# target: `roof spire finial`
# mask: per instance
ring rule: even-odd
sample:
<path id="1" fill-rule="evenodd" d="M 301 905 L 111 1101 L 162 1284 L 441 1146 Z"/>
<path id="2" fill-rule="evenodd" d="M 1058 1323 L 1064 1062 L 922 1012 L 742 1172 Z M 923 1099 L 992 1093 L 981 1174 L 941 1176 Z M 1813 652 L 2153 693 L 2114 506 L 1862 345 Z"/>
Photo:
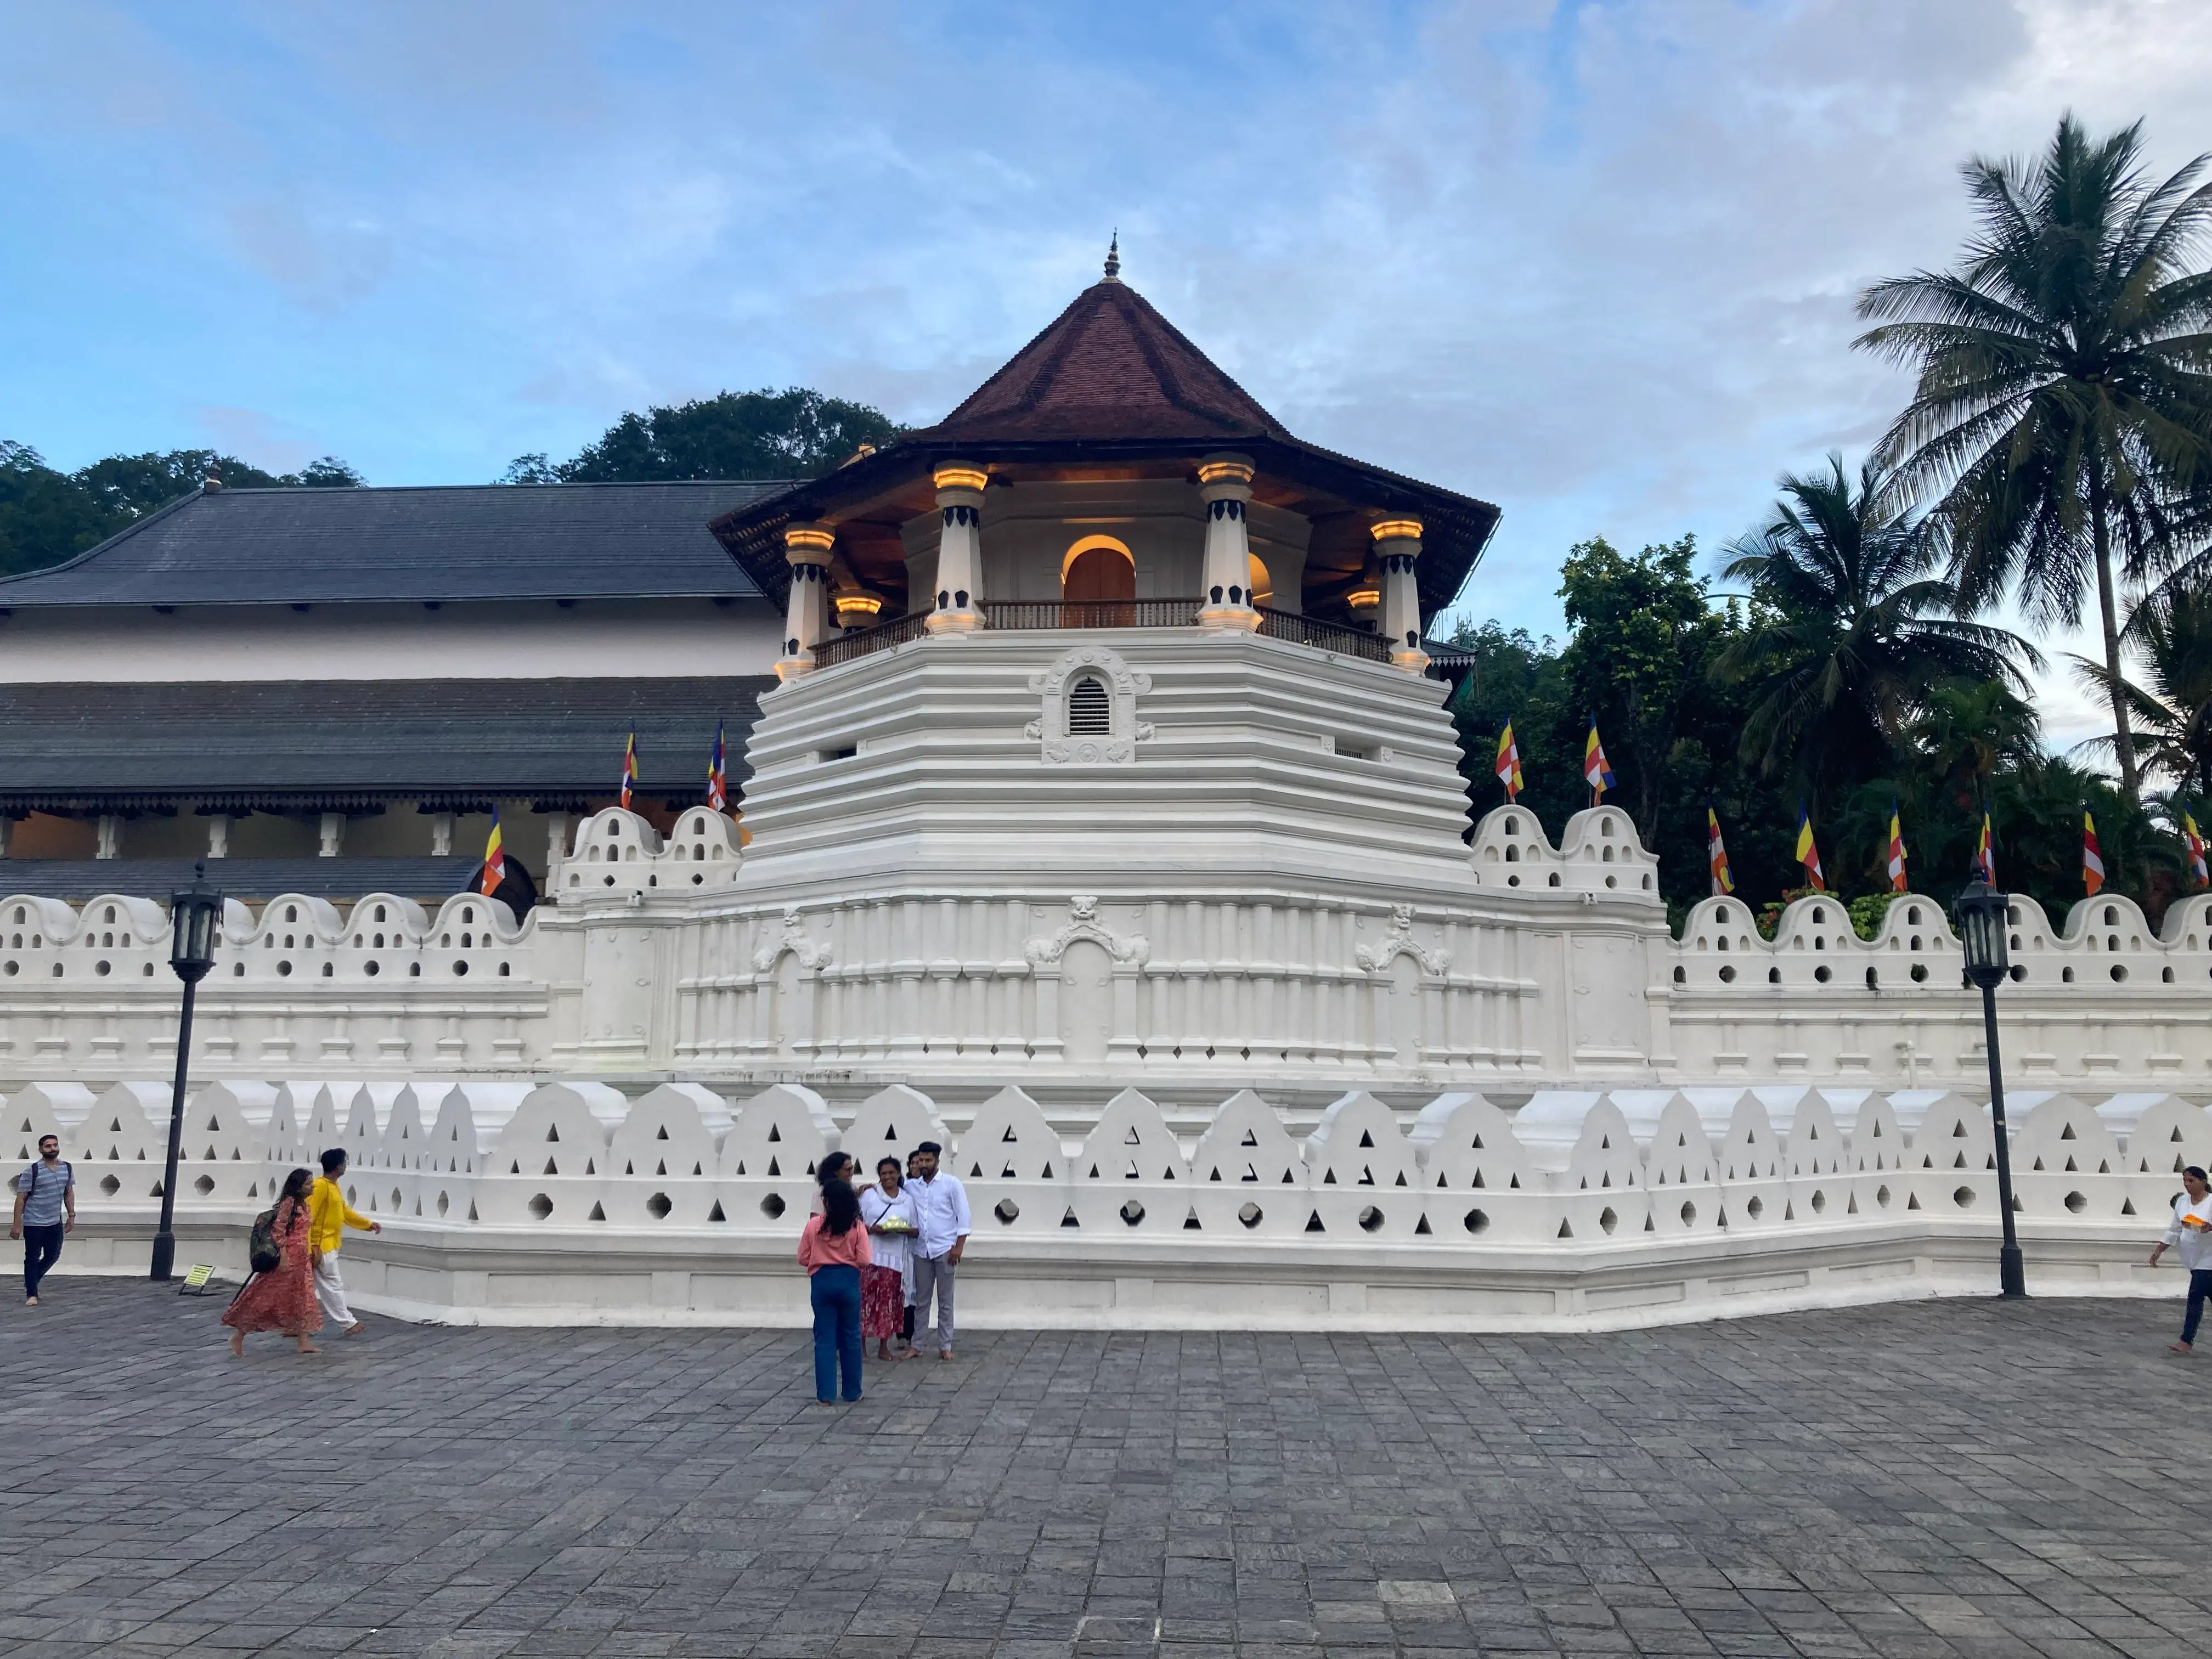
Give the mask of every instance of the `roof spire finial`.
<path id="1" fill-rule="evenodd" d="M 1104 264 L 1103 281 L 1118 283 L 1121 263 L 1118 252 L 1118 228 L 1115 228 Z"/>

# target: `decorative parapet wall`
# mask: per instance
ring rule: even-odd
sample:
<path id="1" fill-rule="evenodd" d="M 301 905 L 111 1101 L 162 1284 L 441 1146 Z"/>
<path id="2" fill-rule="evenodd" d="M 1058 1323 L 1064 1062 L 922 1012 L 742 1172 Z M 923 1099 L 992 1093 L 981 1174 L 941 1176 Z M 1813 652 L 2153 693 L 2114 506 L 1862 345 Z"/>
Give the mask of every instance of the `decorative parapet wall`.
<path id="1" fill-rule="evenodd" d="M 290 1168 L 333 1144 L 352 1150 L 348 1195 L 386 1231 L 347 1243 L 348 1276 L 374 1305 L 440 1318 L 495 1321 L 799 1321 L 805 1280 L 790 1258 L 822 1155 L 840 1147 L 866 1165 L 934 1138 L 968 1188 L 975 1219 L 963 1315 L 975 1322 L 1254 1328 L 1375 1323 L 1497 1327 L 1634 1322 L 1987 1288 L 1996 1272 L 1994 1146 L 1986 1108 L 1954 1091 L 1797 1087 L 1540 1092 L 1516 1108 L 1469 1091 L 1443 1093 L 1407 1118 L 1364 1091 L 1344 1094 L 1300 1137 L 1266 1098 L 1242 1091 L 1222 1102 L 1198 1134 L 1179 1134 L 1154 1100 L 1132 1088 L 1091 1104 L 1082 1135 L 1061 1133 L 1024 1091 L 1005 1088 L 952 1127 L 927 1095 L 884 1088 L 841 1121 L 811 1090 L 781 1085 L 735 1102 L 696 1084 L 663 1084 L 630 1097 L 599 1084 L 428 1080 L 207 1085 L 189 1103 L 178 1202 L 184 1221 L 241 1230 Z M 2019 1206 L 2034 1287 L 2045 1291 L 2167 1294 L 2180 1279 L 2139 1266 L 2179 1186 L 2179 1165 L 2212 1161 L 2212 1121 L 2177 1095 L 2030 1092 L 2014 1100 Z M 112 1241 L 149 1233 L 158 1198 L 167 1091 L 140 1080 L 103 1089 L 35 1084 L 7 1097 L 0 1118 L 21 1156 L 52 1130 L 76 1164 L 89 1232 Z"/>
<path id="2" fill-rule="evenodd" d="M 1700 902 L 1674 940 L 1661 927 L 1656 863 L 1617 808 L 1577 812 L 1556 849 L 1531 811 L 1512 805 L 1486 813 L 1468 850 L 1466 889 L 1388 899 L 1313 884 L 1194 870 L 1142 891 L 1073 892 L 996 873 L 948 888 L 863 880 L 842 893 L 789 892 L 757 884 L 727 817 L 693 808 L 663 837 L 639 816 L 611 808 L 578 825 L 555 897 L 518 927 L 502 904 L 463 893 L 429 914 L 406 898 L 372 894 L 344 912 L 304 895 L 229 907 L 216 973 L 201 987 L 195 1075 L 254 1079 L 301 1067 L 404 1079 L 421 1073 L 605 1077 L 677 1071 L 734 1089 L 784 1078 L 808 1081 L 847 1107 L 888 1082 L 912 1082 L 973 1102 L 1007 1082 L 1064 1097 L 1106 1098 L 1123 1082 L 1188 1099 L 1258 1086 L 1310 1109 L 1347 1086 L 1406 1092 L 1839 1079 L 1870 1085 L 1978 1087 L 1984 1066 L 1978 997 L 1961 983 L 1959 947 L 1936 898 L 1901 895 L 1872 941 L 1857 939 L 1841 901 L 1817 895 L 1790 905 L 1769 942 L 1739 898 Z M 2033 900 L 2014 899 L 2014 979 L 1999 994 L 2008 1070 L 2021 1086 L 2212 1087 L 2212 895 L 2176 902 L 2156 933 L 2126 898 L 2086 900 L 2054 931 Z M 49 1077 L 97 1085 L 167 1067 L 177 1018 L 165 914 L 148 898 L 112 894 L 80 907 L 24 896 L 0 900 L 0 1079 Z"/>
<path id="3" fill-rule="evenodd" d="M 215 969 L 198 991 L 195 1066 L 214 1075 L 253 1076 L 298 1066 L 517 1069 L 546 1060 L 546 987 L 538 979 L 534 918 L 519 929 L 505 904 L 472 895 L 454 896 L 432 917 L 410 899 L 372 893 L 342 914 L 326 901 L 303 895 L 278 896 L 255 914 L 229 901 Z M 52 1075 L 97 1080 L 153 1072 L 174 1060 L 179 988 L 168 967 L 168 915 L 149 900 L 116 894 L 77 907 L 22 896 L 0 900 L 0 1075 Z"/>
<path id="4" fill-rule="evenodd" d="M 1741 900 L 1714 897 L 1692 907 L 1670 952 L 1670 981 L 1653 991 L 1667 1003 L 1672 1048 L 1662 1059 L 1668 1075 L 1701 1079 L 1818 1077 L 1946 1081 L 1972 1087 L 1986 1072 L 1980 995 L 1964 982 L 1962 954 L 1941 902 L 1914 893 L 1894 899 L 1875 939 L 1859 939 L 1841 902 L 1822 896 L 1797 899 L 1782 915 L 1771 942 L 1761 937 Z M 2025 1082 L 2144 1083 L 2212 1088 L 2212 894 L 2175 902 L 2155 933 L 2132 900 L 2108 896 L 2075 903 L 2062 931 L 2053 929 L 2034 900 L 2014 895 L 2010 913 L 2011 981 L 1998 992 L 2007 1072 Z"/>

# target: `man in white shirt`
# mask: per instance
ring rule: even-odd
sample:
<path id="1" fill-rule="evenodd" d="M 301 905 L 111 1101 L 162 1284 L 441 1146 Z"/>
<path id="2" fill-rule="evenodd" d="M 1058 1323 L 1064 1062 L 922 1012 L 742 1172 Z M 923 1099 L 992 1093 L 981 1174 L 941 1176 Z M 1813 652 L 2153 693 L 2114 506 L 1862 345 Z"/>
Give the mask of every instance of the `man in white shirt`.
<path id="1" fill-rule="evenodd" d="M 2183 1171 L 2185 1194 L 2175 1201 L 2172 1220 L 2149 1257 L 2150 1265 L 2156 1267 L 2167 1249 L 2177 1246 L 2181 1264 L 2190 1275 L 2186 1313 L 2180 1340 L 2169 1345 L 2171 1351 L 2185 1355 L 2191 1353 L 2208 1295 L 2212 1297 L 2212 1187 L 2203 1167 L 2191 1165 Z"/>
<path id="2" fill-rule="evenodd" d="M 957 1176 L 939 1171 L 940 1146 L 933 1141 L 924 1141 L 915 1150 L 915 1176 L 908 1187 L 915 1196 L 919 1234 L 914 1243 L 915 1328 L 917 1336 L 929 1319 L 933 1292 L 940 1361 L 953 1359 L 955 1268 L 961 1259 L 970 1228 L 970 1211 L 964 1188 Z"/>

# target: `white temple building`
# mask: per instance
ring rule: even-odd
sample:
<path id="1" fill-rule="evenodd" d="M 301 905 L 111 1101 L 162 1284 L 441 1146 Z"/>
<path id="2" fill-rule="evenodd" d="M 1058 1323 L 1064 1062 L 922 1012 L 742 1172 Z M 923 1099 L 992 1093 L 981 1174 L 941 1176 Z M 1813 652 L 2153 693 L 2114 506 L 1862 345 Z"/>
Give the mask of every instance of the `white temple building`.
<path id="1" fill-rule="evenodd" d="M 1671 936 L 1652 860 L 1625 811 L 1603 805 L 1551 828 L 1516 805 L 1471 814 L 1425 623 L 1461 592 L 1497 520 L 1493 507 L 1297 441 L 1125 284 L 1109 272 L 945 421 L 818 479 L 749 495 L 712 520 L 737 573 L 784 617 L 758 692 L 743 814 L 578 810 L 541 904 L 524 916 L 471 891 L 428 907 L 399 890 L 235 902 L 194 1033 L 185 1206 L 210 1250 L 233 1253 L 275 1170 L 330 1143 L 354 1147 L 356 1200 L 387 1224 L 346 1259 L 387 1308 L 458 1320 L 797 1320 L 805 1294 L 787 1258 L 816 1158 L 944 1141 L 979 1215 L 967 1316 L 1001 1323 L 1571 1328 L 1978 1288 L 1994 1275 L 1996 1204 L 1979 1009 L 1940 903 L 1908 894 L 1867 942 L 1833 899 L 1800 900 L 1767 940 L 1740 900 L 1708 900 Z M 2023 1229 L 2039 1286 L 2136 1294 L 2169 1287 L 2136 1263 L 2182 1160 L 2212 1152 L 2202 1099 L 2212 1076 L 2212 896 L 2176 903 L 2156 934 L 2125 899 L 2080 904 L 2060 928 L 2019 900 L 2006 1010 Z M 9 1134 L 58 1126 L 97 1195 L 86 1256 L 131 1261 L 149 1217 L 176 1024 L 161 896 L 117 890 L 75 905 L 28 891 L 0 902 L 0 1051 Z"/>

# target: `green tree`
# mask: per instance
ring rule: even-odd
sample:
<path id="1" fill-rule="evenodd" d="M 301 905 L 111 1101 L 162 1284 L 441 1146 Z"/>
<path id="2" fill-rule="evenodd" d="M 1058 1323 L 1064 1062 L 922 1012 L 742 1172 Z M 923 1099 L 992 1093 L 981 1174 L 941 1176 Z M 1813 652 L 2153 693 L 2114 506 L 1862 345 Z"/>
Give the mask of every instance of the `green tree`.
<path id="1" fill-rule="evenodd" d="M 862 452 L 893 442 L 903 429 L 874 408 L 801 388 L 733 393 L 625 414 L 597 441 L 568 461 L 551 464 L 542 452 L 517 457 L 499 482 L 508 483 L 713 479 L 781 479 L 821 476 Z"/>
<path id="2" fill-rule="evenodd" d="M 1926 519 L 1887 507 L 1880 477 L 1869 466 L 1854 485 L 1839 455 L 1831 454 L 1826 472 L 1784 476 L 1774 519 L 1765 530 L 1733 544 L 1723 580 L 1746 585 L 1753 603 L 1747 627 L 1715 660 L 1716 673 L 1753 686 L 1740 753 L 1765 776 L 1803 790 L 1815 807 L 1840 801 L 1857 783 L 1887 774 L 1929 689 L 1952 679 L 1978 680 L 2025 690 L 2021 664 L 2039 661 L 2030 647 L 2006 630 L 1957 618 L 1958 591 L 1937 574 L 1940 550 Z"/>
<path id="3" fill-rule="evenodd" d="M 2074 657 L 2076 678 L 2099 695 L 2127 708 L 2130 726 L 2142 739 L 2137 757 L 2143 772 L 2160 774 L 2200 798 L 2212 794 L 2212 573 L 2193 568 L 2147 595 L 2135 606 L 2123 631 L 2124 643 L 2136 665 L 2132 677 L 2114 683 L 2105 665 Z M 2094 750 L 2111 748 L 2112 738 L 2100 738 L 2085 746 Z"/>
<path id="4" fill-rule="evenodd" d="M 325 456 L 294 473 L 272 475 L 216 451 L 196 450 L 106 457 L 70 474 L 48 467 L 36 451 L 22 444 L 0 439 L 0 574 L 15 574 L 41 568 L 73 558 L 146 514 L 199 488 L 211 472 L 232 488 L 307 487 L 355 487 L 364 482 L 357 472 L 336 459 Z"/>
<path id="5" fill-rule="evenodd" d="M 2202 156 L 2157 184 L 2141 171 L 2141 123 L 2096 141 L 2069 113 L 2045 153 L 2033 163 L 1974 158 L 1963 170 L 1980 222 L 1960 268 L 1881 282 L 1860 296 L 1860 314 L 1879 321 L 1856 343 L 1917 370 L 1917 388 L 1877 450 L 1899 499 L 1933 491 L 1949 535 L 1960 603 L 1967 614 L 2014 592 L 2032 620 L 2074 625 L 2094 589 L 2109 684 L 2122 682 L 2119 585 L 2174 554 L 2168 509 L 2212 486 L 2212 276 L 2190 266 L 2212 214 L 2212 186 L 2197 183 L 2210 157 Z M 2138 795 L 2139 771 L 2125 696 L 2114 696 L 2113 745 L 2125 794 Z"/>
<path id="6" fill-rule="evenodd" d="M 1594 717 L 1633 817 L 1647 838 L 1655 834 L 1667 795 L 1668 765 L 1691 700 L 1702 690 L 1728 630 L 1727 620 L 1712 611 L 1704 583 L 1692 574 L 1695 538 L 1686 535 L 1675 543 L 1648 545 L 1634 556 L 1622 555 L 1601 537 L 1577 544 L 1569 551 L 1559 592 L 1574 635 L 1562 654 L 1562 667 L 1574 706 L 1565 713 L 1575 731 L 1576 773 L 1580 774 L 1581 740 Z"/>

